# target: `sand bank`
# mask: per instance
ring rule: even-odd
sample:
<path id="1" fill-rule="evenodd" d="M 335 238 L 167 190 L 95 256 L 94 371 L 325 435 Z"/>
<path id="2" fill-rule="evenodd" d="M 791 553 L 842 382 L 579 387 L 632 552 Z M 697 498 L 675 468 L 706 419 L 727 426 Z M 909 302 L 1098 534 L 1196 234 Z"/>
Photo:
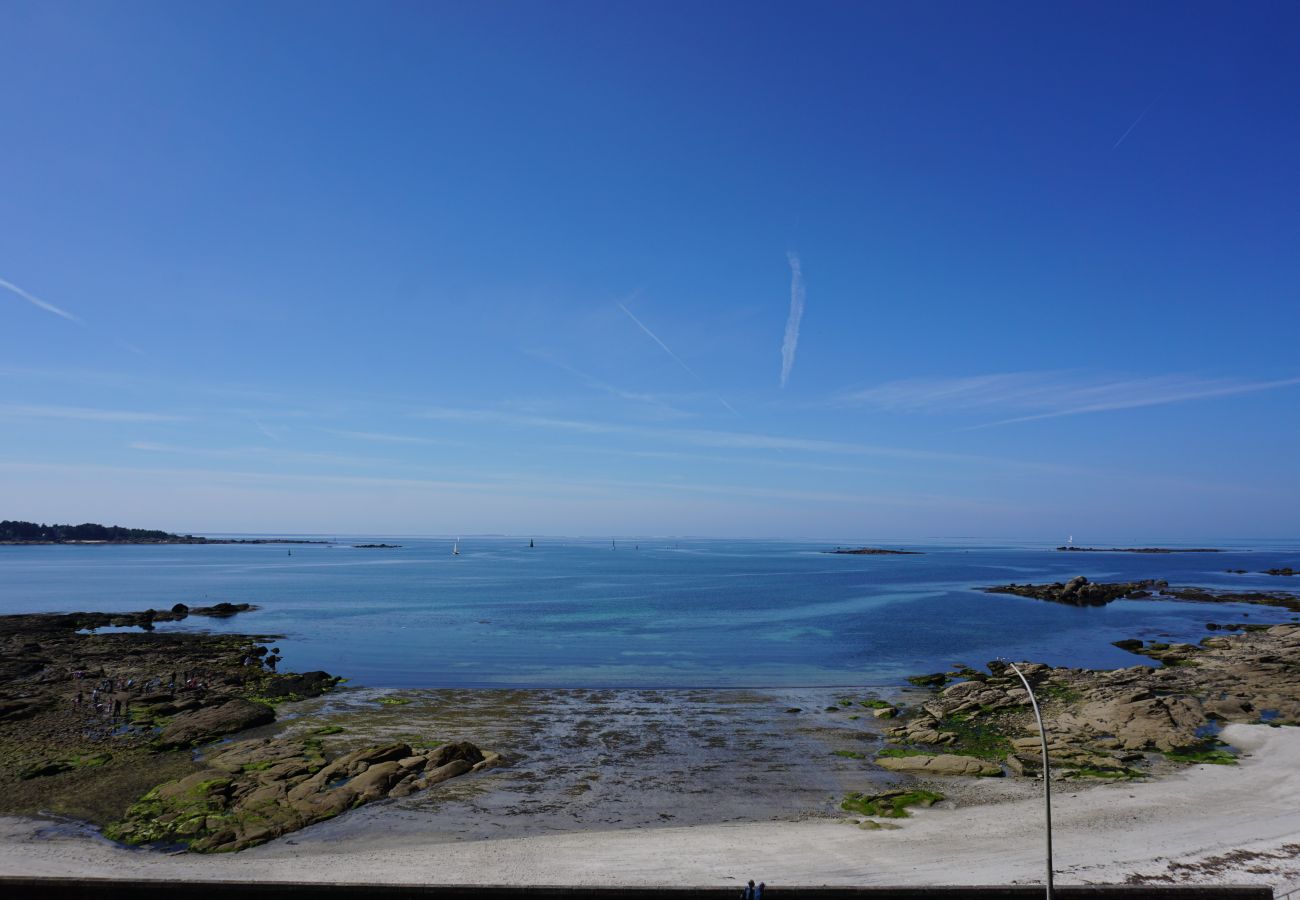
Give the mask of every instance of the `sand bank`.
<path id="1" fill-rule="evenodd" d="M 22 818 L 0 818 L 0 872 L 10 875 L 73 875 L 208 879 L 309 880 L 429 883 L 732 884 L 751 876 L 775 884 L 1001 883 L 1039 881 L 1042 875 L 1041 803 L 1013 781 L 980 781 L 979 801 L 919 811 L 896 831 L 871 831 L 825 821 L 650 827 L 463 841 L 447 833 L 423 837 L 407 829 L 386 827 L 383 814 L 337 822 L 231 856 L 166 855 L 116 847 L 80 827 Z M 1134 876 L 1181 882 L 1267 883 L 1284 893 L 1300 882 L 1300 730 L 1233 724 L 1223 737 L 1246 752 L 1239 766 L 1195 766 L 1158 781 L 1077 787 L 1060 783 L 1055 794 L 1057 879 L 1062 883 L 1115 882 Z"/>

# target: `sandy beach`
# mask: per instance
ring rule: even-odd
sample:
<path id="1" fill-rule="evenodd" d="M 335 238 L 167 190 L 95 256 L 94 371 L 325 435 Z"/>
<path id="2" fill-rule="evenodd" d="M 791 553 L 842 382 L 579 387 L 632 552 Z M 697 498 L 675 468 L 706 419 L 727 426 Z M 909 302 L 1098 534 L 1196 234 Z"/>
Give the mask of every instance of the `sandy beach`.
<path id="1" fill-rule="evenodd" d="M 755 876 L 773 884 L 972 884 L 1039 881 L 1043 877 L 1041 803 L 1024 782 L 998 779 L 947 785 L 956 802 L 917 812 L 896 831 L 866 831 L 849 824 L 821 821 L 627 828 L 502 838 L 458 839 L 451 835 L 425 836 L 399 827 L 393 805 L 382 805 L 364 817 L 352 815 L 236 855 L 169 855 L 117 847 L 83 826 L 23 818 L 0 818 L 0 873 L 22 875 L 465 884 L 634 884 L 727 885 Z M 1060 883 L 1107 883 L 1135 879 L 1182 883 L 1264 883 L 1282 897 L 1300 884 L 1300 730 L 1232 724 L 1223 737 L 1244 752 L 1239 766 L 1198 765 L 1158 780 L 1079 787 L 1059 782 L 1054 793 L 1057 878 Z"/>

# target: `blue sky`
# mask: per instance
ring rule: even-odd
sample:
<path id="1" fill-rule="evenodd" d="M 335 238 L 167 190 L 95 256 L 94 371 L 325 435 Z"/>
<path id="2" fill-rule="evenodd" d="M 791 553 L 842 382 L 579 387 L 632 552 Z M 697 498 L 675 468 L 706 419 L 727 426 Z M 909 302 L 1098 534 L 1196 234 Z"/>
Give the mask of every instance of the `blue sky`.
<path id="1" fill-rule="evenodd" d="M 1292 47 L 1300 16 L 1295 4 L 767 3 L 11 3 L 0 7 L 0 186 L 0 518 L 107 521 L 184 530 L 409 533 L 693 534 L 846 538 L 964 536 L 1123 541 L 1297 535 L 1300 336 L 1300 68 Z"/>

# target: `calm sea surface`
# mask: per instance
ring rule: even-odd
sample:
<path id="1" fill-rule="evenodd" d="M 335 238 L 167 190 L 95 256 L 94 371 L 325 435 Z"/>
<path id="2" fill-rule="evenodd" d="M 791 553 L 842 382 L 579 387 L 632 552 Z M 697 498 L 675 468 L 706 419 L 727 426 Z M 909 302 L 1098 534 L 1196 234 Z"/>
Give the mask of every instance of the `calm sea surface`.
<path id="1" fill-rule="evenodd" d="M 176 627 L 279 634 L 286 667 L 297 670 L 322 669 L 347 676 L 356 684 L 383 687 L 517 686 L 538 687 L 774 687 L 885 684 L 961 662 L 977 666 L 1002 655 L 1067 665 L 1110 667 L 1142 662 L 1109 643 L 1130 636 L 1198 641 L 1209 621 L 1294 621 L 1295 615 L 1265 607 L 1122 600 L 1101 608 L 1081 609 L 975 590 L 993 583 L 1059 581 L 1081 573 L 1096 581 L 1166 577 L 1171 583 L 1233 589 L 1300 589 L 1300 578 L 1227 574 L 1226 569 L 1261 570 L 1300 563 L 1295 541 L 1270 545 L 1215 544 L 1231 551 L 1214 554 L 1064 554 L 1045 546 L 905 545 L 923 556 L 839 556 L 819 552 L 827 546 L 787 542 L 647 539 L 620 541 L 547 538 L 529 550 L 527 538 L 466 538 L 453 558 L 450 539 L 387 538 L 401 550 L 354 549 L 360 538 L 319 546 L 132 546 L 0 546 L 0 612 L 163 609 L 176 603 L 253 602 L 263 609 L 223 622 L 195 619 Z"/>

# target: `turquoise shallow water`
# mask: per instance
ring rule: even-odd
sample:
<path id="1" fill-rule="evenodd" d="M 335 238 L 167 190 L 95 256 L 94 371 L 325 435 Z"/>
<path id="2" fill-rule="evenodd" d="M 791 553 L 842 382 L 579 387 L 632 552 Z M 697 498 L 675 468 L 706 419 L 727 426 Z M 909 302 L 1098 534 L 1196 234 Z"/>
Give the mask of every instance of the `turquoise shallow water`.
<path id="1" fill-rule="evenodd" d="M 1109 645 L 1124 636 L 1198 640 L 1207 621 L 1293 621 L 1293 614 L 1268 608 L 1125 600 L 1100 608 L 1080 609 L 976 590 L 997 583 L 1053 581 L 1083 574 L 1094 580 L 1166 578 L 1172 583 L 1231 589 L 1300 589 L 1300 580 L 1224 571 L 1300 565 L 1295 545 L 1230 545 L 1220 554 L 1063 554 L 1046 547 L 961 544 L 907 545 L 926 552 L 915 556 L 843 556 L 823 554 L 826 545 L 789 542 L 648 539 L 619 541 L 547 538 L 529 550 L 527 538 L 467 538 L 454 558 L 447 539 L 388 538 L 399 550 L 360 550 L 350 545 L 379 539 L 357 538 L 316 546 L 234 545 L 0 547 L 0 611 L 12 612 L 88 609 L 127 610 L 222 601 L 257 603 L 263 610 L 223 622 L 192 620 L 179 627 L 281 634 L 286 666 L 298 670 L 321 668 L 347 676 L 356 684 L 387 687 L 519 686 L 536 687 L 774 687 L 885 684 L 961 662 L 978 666 L 999 656 L 1078 666 L 1123 666 L 1144 661 Z"/>

